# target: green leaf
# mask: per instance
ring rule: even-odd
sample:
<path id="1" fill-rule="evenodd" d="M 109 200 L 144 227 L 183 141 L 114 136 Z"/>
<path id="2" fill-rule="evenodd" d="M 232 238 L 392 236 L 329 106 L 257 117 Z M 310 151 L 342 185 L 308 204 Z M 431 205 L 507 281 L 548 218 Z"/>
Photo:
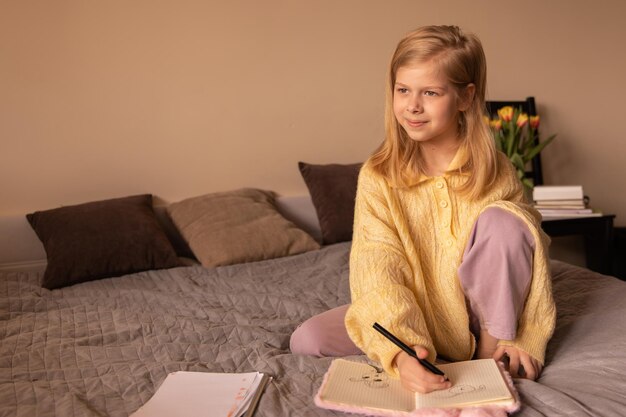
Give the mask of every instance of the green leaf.
<path id="1" fill-rule="evenodd" d="M 542 151 L 547 145 L 553 141 L 556 136 L 557 135 L 553 135 L 541 142 L 535 147 L 529 150 L 524 159 L 527 161 L 529 161 Z"/>
<path id="2" fill-rule="evenodd" d="M 517 169 L 523 172 L 524 172 L 525 168 L 525 163 L 521 155 L 517 153 L 516 153 L 510 157 L 511 161 L 516 168 Z"/>
<path id="3" fill-rule="evenodd" d="M 515 133 L 513 129 L 511 129 L 510 131 L 509 129 L 506 139 L 506 152 L 507 156 L 512 157 L 514 149 L 515 139 Z"/>
<path id="4" fill-rule="evenodd" d="M 534 135 L 533 133 L 529 131 L 528 134 L 525 139 L 523 146 L 521 146 L 521 151 L 524 155 L 528 155 L 528 150 L 531 149 L 534 144 Z"/>
<path id="5" fill-rule="evenodd" d="M 534 188 L 534 185 L 531 179 L 527 178 L 523 178 L 522 181 L 523 185 L 530 189 Z"/>

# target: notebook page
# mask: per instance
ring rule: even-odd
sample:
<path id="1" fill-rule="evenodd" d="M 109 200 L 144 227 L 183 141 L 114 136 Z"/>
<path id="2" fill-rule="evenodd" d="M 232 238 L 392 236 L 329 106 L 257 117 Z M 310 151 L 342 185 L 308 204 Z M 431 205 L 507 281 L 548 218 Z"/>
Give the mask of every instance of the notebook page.
<path id="1" fill-rule="evenodd" d="M 335 359 L 331 364 L 327 381 L 320 395 L 322 400 L 342 405 L 366 407 L 372 409 L 407 411 L 413 411 L 415 399 L 413 393 L 401 387 L 399 380 L 389 377 L 379 366 L 378 370 L 372 365 L 340 359 Z"/>
<path id="2" fill-rule="evenodd" d="M 459 407 L 489 403 L 498 404 L 509 404 L 515 402 L 508 388 L 496 362 L 492 359 L 483 359 L 439 365 L 438 366 L 454 384 L 450 389 L 437 391 L 427 394 L 416 394 L 416 408 L 431 407 Z"/>

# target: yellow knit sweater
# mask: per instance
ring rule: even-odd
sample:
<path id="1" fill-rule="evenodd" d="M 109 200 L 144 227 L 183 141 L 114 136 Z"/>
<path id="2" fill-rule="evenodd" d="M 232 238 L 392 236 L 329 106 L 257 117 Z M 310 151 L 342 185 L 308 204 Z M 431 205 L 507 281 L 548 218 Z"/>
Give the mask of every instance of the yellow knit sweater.
<path id="1" fill-rule="evenodd" d="M 516 346 L 543 363 L 546 345 L 554 330 L 556 313 L 551 290 L 551 280 L 547 250 L 549 239 L 541 230 L 539 214 L 525 202 L 521 183 L 517 180 L 513 167 L 504 155 L 499 154 L 499 170 L 497 183 L 488 194 L 477 200 L 469 200 L 453 190 L 464 181 L 464 175 L 454 174 L 424 178 L 416 185 L 406 188 L 394 188 L 366 162 L 360 173 L 356 201 L 353 239 L 350 262 L 350 280 L 352 303 L 346 316 L 345 324 L 351 339 L 372 359 L 381 363 L 388 373 L 398 375 L 391 363 L 399 349 L 371 327 L 376 321 L 410 345 L 422 345 L 428 349 L 432 361 L 438 355 L 454 360 L 470 360 L 475 350 L 475 340 L 470 331 L 469 317 L 463 292 L 458 279 L 457 271 L 472 228 L 479 214 L 488 207 L 499 207 L 517 215 L 527 224 L 535 240 L 532 282 L 514 341 L 500 340 L 499 344 Z"/>

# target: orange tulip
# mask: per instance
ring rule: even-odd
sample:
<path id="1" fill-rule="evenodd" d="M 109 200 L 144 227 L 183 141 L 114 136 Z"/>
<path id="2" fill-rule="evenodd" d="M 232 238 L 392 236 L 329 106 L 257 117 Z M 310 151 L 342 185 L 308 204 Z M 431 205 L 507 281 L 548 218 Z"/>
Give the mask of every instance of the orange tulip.
<path id="1" fill-rule="evenodd" d="M 499 117 L 504 121 L 508 122 L 512 120 L 513 115 L 514 111 L 512 106 L 507 106 L 500 108 L 497 112 Z"/>
<path id="2" fill-rule="evenodd" d="M 525 126 L 528 122 L 529 118 L 527 114 L 525 113 L 521 113 L 518 117 L 516 123 L 519 128 L 521 128 Z"/>
<path id="3" fill-rule="evenodd" d="M 502 128 L 502 121 L 499 119 L 494 119 L 489 122 L 490 127 L 493 129 L 497 130 L 501 130 Z"/>
<path id="4" fill-rule="evenodd" d="M 534 115 L 536 116 L 530 116 L 530 125 L 532 129 L 536 129 L 539 127 L 540 119 L 538 115 Z"/>

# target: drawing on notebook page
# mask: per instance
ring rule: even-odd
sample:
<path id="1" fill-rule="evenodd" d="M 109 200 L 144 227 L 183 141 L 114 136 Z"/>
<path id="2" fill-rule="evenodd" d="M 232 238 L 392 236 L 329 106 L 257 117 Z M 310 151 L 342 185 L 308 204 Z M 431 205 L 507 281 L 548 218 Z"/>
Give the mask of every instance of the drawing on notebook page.
<path id="1" fill-rule="evenodd" d="M 359 377 L 351 377 L 348 381 L 360 383 L 364 383 L 367 387 L 372 388 L 387 388 L 389 385 L 389 378 L 382 368 L 376 366 L 370 363 L 367 364 L 374 369 L 369 371 L 365 372 Z"/>
<path id="2" fill-rule="evenodd" d="M 457 385 L 450 388 L 445 391 L 450 395 L 445 395 L 446 398 L 451 398 L 470 393 L 478 391 L 482 391 L 486 389 L 485 385 L 480 385 L 477 387 L 472 385 L 463 384 Z"/>

